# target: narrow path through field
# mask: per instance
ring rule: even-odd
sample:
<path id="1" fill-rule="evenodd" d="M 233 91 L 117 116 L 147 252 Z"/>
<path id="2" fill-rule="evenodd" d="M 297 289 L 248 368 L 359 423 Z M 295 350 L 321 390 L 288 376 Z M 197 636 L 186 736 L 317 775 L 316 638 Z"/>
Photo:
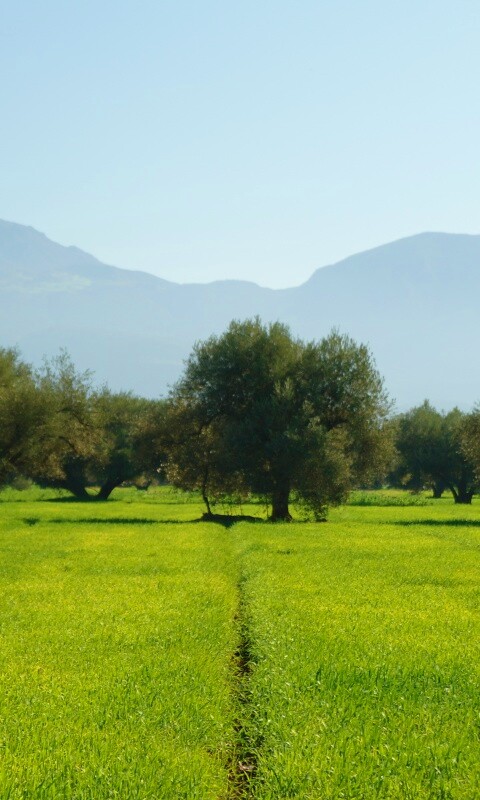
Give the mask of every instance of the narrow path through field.
<path id="1" fill-rule="evenodd" d="M 231 757 L 229 772 L 229 787 L 228 796 L 229 800 L 237 800 L 248 797 L 249 784 L 256 771 L 256 757 L 254 744 L 250 739 L 248 730 L 249 706 L 251 701 L 250 686 L 250 678 L 252 667 L 252 659 L 251 644 L 244 588 L 245 582 L 245 577 L 241 574 L 237 585 L 238 603 L 235 621 L 238 631 L 238 646 L 232 658 L 232 668 L 234 672 L 234 701 L 238 709 L 235 721 L 235 743 Z"/>

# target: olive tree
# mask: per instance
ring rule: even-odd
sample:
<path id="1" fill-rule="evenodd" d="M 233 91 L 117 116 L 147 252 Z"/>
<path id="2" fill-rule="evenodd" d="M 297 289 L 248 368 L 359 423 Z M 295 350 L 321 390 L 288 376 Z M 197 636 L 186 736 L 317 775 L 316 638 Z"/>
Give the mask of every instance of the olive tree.
<path id="1" fill-rule="evenodd" d="M 188 402 L 175 398 L 168 403 L 161 439 L 161 445 L 156 448 L 164 454 L 161 463 L 162 471 L 169 483 L 188 491 L 196 490 L 200 492 L 207 510 L 207 515 L 212 516 L 212 502 L 236 499 L 245 499 L 249 492 L 241 474 L 233 469 L 226 443 L 227 430 L 223 418 L 219 417 L 207 423 L 201 416 L 201 409 Z"/>
<path id="2" fill-rule="evenodd" d="M 24 474 L 38 458 L 48 416 L 48 408 L 38 392 L 30 366 L 20 360 L 18 353 L 15 349 L 0 349 L 0 486 L 20 473 Z"/>
<path id="3" fill-rule="evenodd" d="M 174 483 L 185 488 L 200 488 L 208 505 L 208 492 L 215 494 L 235 488 L 242 492 L 248 491 L 267 497 L 272 507 L 271 520 L 290 520 L 289 502 L 293 496 L 309 508 L 318 519 L 324 518 L 328 506 L 342 501 L 351 487 L 378 466 L 378 459 L 385 441 L 384 426 L 389 406 L 381 381 L 367 348 L 336 332 L 319 342 L 305 343 L 292 337 L 288 328 L 278 322 L 264 327 L 258 318 L 241 322 L 232 322 L 225 333 L 197 344 L 188 360 L 184 374 L 171 393 L 169 416 L 180 435 L 172 437 L 169 449 L 169 476 Z"/>
<path id="4" fill-rule="evenodd" d="M 456 408 L 445 414 L 438 412 L 426 400 L 422 405 L 414 408 L 398 418 L 396 444 L 399 455 L 397 473 L 405 485 L 418 490 L 427 486 L 433 487 L 434 496 L 439 497 L 445 488 L 450 489 L 456 504 L 470 504 L 478 483 L 472 464 L 462 447 L 466 419 L 466 415 Z"/>
<path id="5" fill-rule="evenodd" d="M 109 389 L 104 389 L 95 396 L 93 407 L 94 411 L 94 421 L 98 434 L 98 443 L 95 454 L 88 461 L 85 467 L 85 473 L 90 484 L 99 486 L 98 499 L 107 500 L 113 489 L 125 482 L 141 478 L 148 483 L 156 473 L 157 462 L 155 449 L 148 447 L 148 440 L 155 436 L 158 424 L 163 417 L 163 402 L 138 397 L 126 392 L 113 393 Z"/>
<path id="6" fill-rule="evenodd" d="M 464 416 L 460 429 L 460 440 L 461 450 L 468 463 L 472 465 L 477 483 L 480 484 L 480 406 L 476 406 L 472 412 Z"/>
<path id="7" fill-rule="evenodd" d="M 37 376 L 37 388 L 48 411 L 42 443 L 41 456 L 28 467 L 27 474 L 39 483 L 68 490 L 81 500 L 107 500 L 114 488 L 127 481 L 154 470 L 152 456 L 144 445 L 158 402 L 136 397 L 126 392 L 113 393 L 107 387 L 95 388 L 90 371 L 78 372 L 68 354 L 64 353 L 46 364 Z M 92 487 L 98 487 L 98 492 L 92 492 Z"/>

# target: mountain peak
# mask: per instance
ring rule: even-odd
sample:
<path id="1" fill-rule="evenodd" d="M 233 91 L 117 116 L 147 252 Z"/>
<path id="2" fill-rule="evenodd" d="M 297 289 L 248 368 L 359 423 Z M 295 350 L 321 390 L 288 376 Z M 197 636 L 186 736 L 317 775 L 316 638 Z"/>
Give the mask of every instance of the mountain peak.
<path id="1" fill-rule="evenodd" d="M 364 269 L 368 266 L 372 279 L 377 272 L 388 273 L 392 278 L 406 272 L 413 277 L 420 272 L 436 273 L 440 276 L 446 270 L 455 269 L 455 265 L 468 265 L 468 269 L 480 267 L 480 235 L 438 232 L 421 232 L 350 256 L 336 263 L 317 269 L 305 286 L 320 279 L 325 270 L 342 270 L 345 274 Z"/>

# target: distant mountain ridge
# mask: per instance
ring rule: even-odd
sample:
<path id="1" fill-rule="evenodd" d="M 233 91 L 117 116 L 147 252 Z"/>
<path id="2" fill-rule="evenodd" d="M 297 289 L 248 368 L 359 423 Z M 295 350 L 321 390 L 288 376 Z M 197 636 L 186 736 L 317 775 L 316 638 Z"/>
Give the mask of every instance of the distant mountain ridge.
<path id="1" fill-rule="evenodd" d="M 79 368 L 93 368 L 99 382 L 107 381 L 114 389 L 124 388 L 150 396 L 162 395 L 181 373 L 182 364 L 195 341 L 223 331 L 232 318 L 242 319 L 258 314 L 264 321 L 282 320 L 301 338 L 322 338 L 333 326 L 370 346 L 388 390 L 402 409 L 428 398 L 437 406 L 446 409 L 456 404 L 469 409 L 480 397 L 480 377 L 473 356 L 480 343 L 480 319 L 477 309 L 480 286 L 480 236 L 440 233 L 423 233 L 369 250 L 317 270 L 304 285 L 275 291 L 246 281 L 218 281 L 207 284 L 179 284 L 145 273 L 109 266 L 77 248 L 58 245 L 31 227 L 0 221 L 0 346 L 17 345 L 26 359 L 38 364 L 43 355 L 51 356 L 66 346 Z"/>

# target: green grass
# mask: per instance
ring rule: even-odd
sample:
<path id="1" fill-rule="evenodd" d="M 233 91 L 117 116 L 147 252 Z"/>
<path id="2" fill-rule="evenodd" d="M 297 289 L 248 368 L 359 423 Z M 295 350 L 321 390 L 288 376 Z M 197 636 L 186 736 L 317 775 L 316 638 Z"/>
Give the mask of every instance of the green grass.
<path id="1" fill-rule="evenodd" d="M 368 490 L 362 491 L 360 490 L 352 492 L 348 500 L 348 505 L 353 506 L 391 506 L 395 507 L 402 506 L 422 506 L 433 505 L 439 501 L 433 499 L 430 492 L 413 493 L 401 490 L 392 489 L 377 491 Z M 449 492 L 447 498 L 451 500 Z M 441 499 L 445 500 L 447 495 Z"/>
<path id="2" fill-rule="evenodd" d="M 170 506 L 147 502 L 99 504 L 37 502 L 1 503 L 2 533 L 1 581 L 2 585 L 0 672 L 0 798 L 67 798 L 99 800 L 106 798 L 217 798 L 225 796 L 233 726 L 231 655 L 236 645 L 236 564 L 225 551 L 223 527 L 156 522 L 170 515 Z M 177 518 L 185 508 L 175 508 Z"/>
<path id="3" fill-rule="evenodd" d="M 257 752 L 258 767 L 250 788 L 252 798 L 413 798 L 477 798 L 480 784 L 480 531 L 476 508 L 461 509 L 444 505 L 434 509 L 408 508 L 360 508 L 339 510 L 328 525 L 284 526 L 253 531 L 242 525 L 236 528 L 255 666 L 250 679 L 251 698 L 245 723 Z"/>
<path id="4" fill-rule="evenodd" d="M 477 800 L 480 774 L 480 505 L 456 507 L 450 498 L 409 504 L 409 495 L 363 494 L 333 513 L 327 524 L 255 525 L 241 522 L 230 529 L 196 521 L 203 511 L 197 500 L 168 490 L 118 490 L 109 503 L 81 504 L 35 488 L 21 493 L 11 490 L 0 495 L 0 796 L 2 800 L 70 798 L 74 800 L 190 798 L 294 798 L 362 800 Z M 236 653 L 241 635 L 251 666 L 241 677 Z M 246 779 L 232 779 L 237 761 L 254 767 Z"/>

